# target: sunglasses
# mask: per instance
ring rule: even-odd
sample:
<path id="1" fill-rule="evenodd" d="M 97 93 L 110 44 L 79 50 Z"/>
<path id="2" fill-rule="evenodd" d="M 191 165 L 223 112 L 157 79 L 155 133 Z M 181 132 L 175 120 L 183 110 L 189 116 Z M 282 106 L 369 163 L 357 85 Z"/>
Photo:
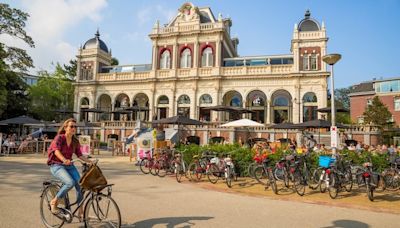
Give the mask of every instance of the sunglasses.
<path id="1" fill-rule="evenodd" d="M 78 126 L 75 125 L 73 125 L 68 127 L 72 128 L 76 128 Z"/>

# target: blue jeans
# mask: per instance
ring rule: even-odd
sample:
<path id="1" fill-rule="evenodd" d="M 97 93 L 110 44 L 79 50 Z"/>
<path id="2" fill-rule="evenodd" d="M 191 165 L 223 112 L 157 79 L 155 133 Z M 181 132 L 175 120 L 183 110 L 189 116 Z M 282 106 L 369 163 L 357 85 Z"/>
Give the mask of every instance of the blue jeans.
<path id="1" fill-rule="evenodd" d="M 65 165 L 54 164 L 50 166 L 50 170 L 53 176 L 61 181 L 63 184 L 61 188 L 58 192 L 56 196 L 59 199 L 63 198 L 73 187 L 75 187 L 77 194 L 77 202 L 79 203 L 82 199 L 83 198 L 81 190 L 79 183 L 80 177 L 80 175 L 78 171 L 74 165 L 67 166 Z"/>

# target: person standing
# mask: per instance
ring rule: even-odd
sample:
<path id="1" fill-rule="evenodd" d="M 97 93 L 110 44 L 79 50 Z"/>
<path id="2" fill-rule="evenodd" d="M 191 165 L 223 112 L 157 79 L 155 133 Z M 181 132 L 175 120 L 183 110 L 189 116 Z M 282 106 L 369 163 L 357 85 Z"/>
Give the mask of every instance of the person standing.
<path id="1" fill-rule="evenodd" d="M 61 181 L 63 184 L 62 186 L 56 195 L 51 201 L 51 211 L 55 214 L 59 213 L 59 209 L 57 206 L 60 199 L 64 198 L 68 191 L 75 187 L 77 196 L 77 202 L 79 203 L 83 198 L 79 184 L 80 176 L 79 172 L 71 161 L 74 154 L 81 160 L 87 163 L 91 163 L 91 161 L 82 155 L 78 138 L 75 136 L 76 130 L 76 119 L 70 118 L 65 121 L 60 127 L 56 136 L 52 142 L 48 150 L 48 158 L 47 163 L 50 167 L 50 171 L 53 176 Z M 83 216 L 83 207 L 80 207 L 78 215 Z"/>

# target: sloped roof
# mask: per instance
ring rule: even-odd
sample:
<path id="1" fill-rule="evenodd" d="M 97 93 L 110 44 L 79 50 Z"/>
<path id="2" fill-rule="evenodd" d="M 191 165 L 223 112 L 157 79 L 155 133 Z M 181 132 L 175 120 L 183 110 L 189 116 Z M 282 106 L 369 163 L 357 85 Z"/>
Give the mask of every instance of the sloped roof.
<path id="1" fill-rule="evenodd" d="M 353 93 L 366 92 L 370 92 L 374 91 L 373 82 L 364 82 L 362 83 L 361 83 L 357 85 L 353 85 L 352 88 L 350 92 Z"/>

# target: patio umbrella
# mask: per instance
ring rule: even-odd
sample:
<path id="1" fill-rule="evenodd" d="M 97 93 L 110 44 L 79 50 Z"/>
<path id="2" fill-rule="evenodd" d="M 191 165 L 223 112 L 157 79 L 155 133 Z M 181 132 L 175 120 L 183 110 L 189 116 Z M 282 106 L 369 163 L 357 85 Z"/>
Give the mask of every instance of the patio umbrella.
<path id="1" fill-rule="evenodd" d="M 30 134 L 32 137 L 33 138 L 39 138 L 42 134 L 43 130 L 41 127 L 39 130 L 35 131 Z"/>
<path id="2" fill-rule="evenodd" d="M 241 107 L 236 107 L 230 106 L 218 105 L 216 106 L 206 107 L 202 109 L 207 110 L 217 111 L 232 112 L 236 112 L 240 114 L 247 113 L 253 113 L 255 112 Z"/>
<path id="3" fill-rule="evenodd" d="M 7 125 L 14 124 L 18 125 L 33 124 L 37 124 L 41 123 L 40 121 L 27 116 L 23 116 L 25 115 L 21 116 L 4 120 L 0 121 L 0 124 L 3 125 Z"/>
<path id="4" fill-rule="evenodd" d="M 22 116 L 21 116 L 0 121 L 0 125 L 18 125 L 18 136 L 22 135 L 21 134 L 21 126 L 26 125 L 32 124 L 36 124 L 41 123 L 40 121 L 24 115 Z"/>
<path id="5" fill-rule="evenodd" d="M 223 124 L 222 123 L 221 127 L 264 127 L 265 125 L 254 121 L 249 119 L 244 118 L 244 119 L 237 120 Z"/>
<path id="6" fill-rule="evenodd" d="M 104 113 L 105 111 L 95 108 L 91 108 L 83 109 L 82 107 L 81 111 L 83 112 L 87 112 L 100 113 Z"/>
<path id="7" fill-rule="evenodd" d="M 206 124 L 202 122 L 197 120 L 191 119 L 181 115 L 177 115 L 179 116 L 168 117 L 170 118 L 165 118 L 158 120 L 151 121 L 153 122 L 151 123 L 160 124 L 168 124 L 185 125 L 202 125 Z"/>
<path id="8" fill-rule="evenodd" d="M 316 119 L 318 120 L 313 120 L 301 123 L 294 125 L 297 126 L 299 128 L 330 128 L 331 126 L 331 122 L 326 120 Z M 345 128 L 345 126 L 339 123 L 338 123 L 335 125 L 339 128 Z"/>
<path id="9" fill-rule="evenodd" d="M 245 119 L 241 119 L 233 121 L 220 125 L 222 127 L 246 127 L 247 129 L 251 127 L 264 127 L 265 125 L 254 121 L 249 119 L 243 118 Z M 247 138 L 249 138 L 249 135 L 247 135 Z M 248 130 L 247 133 L 248 134 L 249 134 Z"/>
<path id="10" fill-rule="evenodd" d="M 318 120 L 313 120 L 297 124 L 296 125 L 297 127 L 301 129 L 310 128 L 318 128 L 319 144 L 320 142 L 320 129 L 323 128 L 330 128 L 331 126 L 331 122 L 326 120 L 316 119 Z M 338 123 L 335 125 L 339 128 L 345 128 L 347 127 L 339 123 Z"/>
<path id="11" fill-rule="evenodd" d="M 317 111 L 323 113 L 331 113 L 331 107 L 326 107 L 324 108 L 320 108 L 315 111 Z M 338 113 L 340 112 L 344 113 L 348 113 L 350 111 L 344 108 L 336 108 L 336 112 Z"/>

